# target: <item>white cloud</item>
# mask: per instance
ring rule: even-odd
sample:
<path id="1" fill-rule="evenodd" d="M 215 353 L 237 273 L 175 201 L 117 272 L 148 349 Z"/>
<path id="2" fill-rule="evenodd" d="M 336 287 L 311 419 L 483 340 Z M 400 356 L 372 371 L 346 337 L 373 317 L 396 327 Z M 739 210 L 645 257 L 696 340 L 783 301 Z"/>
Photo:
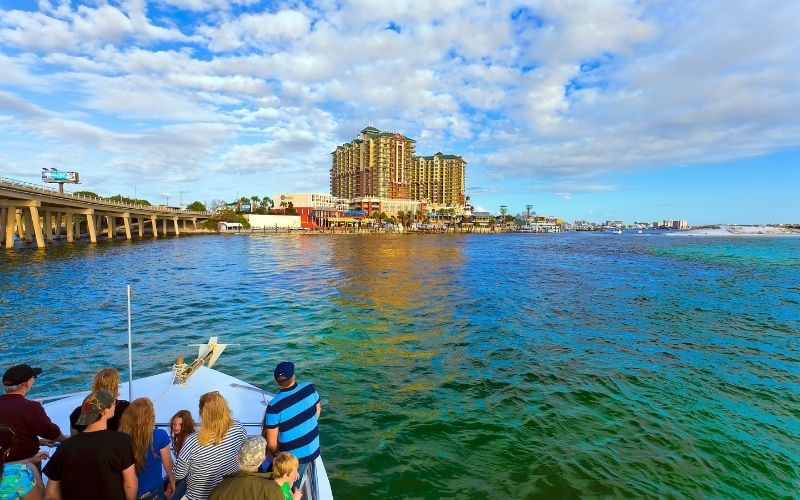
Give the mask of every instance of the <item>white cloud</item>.
<path id="1" fill-rule="evenodd" d="M 199 31 L 210 39 L 209 48 L 216 52 L 224 52 L 238 49 L 245 46 L 266 51 L 270 51 L 275 44 L 284 41 L 289 41 L 297 39 L 308 32 L 310 21 L 306 15 L 301 12 L 293 10 L 282 10 L 276 13 L 246 14 L 232 21 L 226 22 L 219 26 L 206 26 Z"/>
<path id="2" fill-rule="evenodd" d="M 73 28 L 75 33 L 84 40 L 90 39 L 96 42 L 100 41 L 117 42 L 133 32 L 133 26 L 129 18 L 119 10 L 109 5 L 102 5 L 96 9 L 83 6 L 78 6 L 77 15 L 73 20 Z"/>
<path id="3" fill-rule="evenodd" d="M 386 130 L 398 130 L 418 140 L 417 153 L 449 152 L 466 156 L 470 173 L 490 183 L 513 179 L 549 179 L 545 186 L 530 185 L 565 198 L 587 190 L 579 186 L 603 186 L 594 179 L 610 172 L 670 164 L 692 164 L 765 154 L 800 144 L 800 75 L 795 60 L 800 47 L 797 31 L 800 9 L 790 2 L 752 3 L 732 8 L 723 2 L 686 3 L 679 7 L 658 1 L 582 0 L 510 2 L 433 1 L 280 3 L 267 9 L 254 0 L 158 0 L 159 18 L 152 17 L 144 0 L 74 3 L 40 0 L 40 13 L 0 9 L 0 112 L 35 144 L 41 138 L 43 147 L 83 149 L 100 166 L 105 152 L 109 162 L 152 177 L 163 168 L 174 179 L 187 169 L 207 168 L 214 172 L 278 172 L 287 183 L 317 184 L 327 176 L 330 149 L 353 138 L 368 121 Z M 163 13 L 178 12 L 171 20 Z"/>

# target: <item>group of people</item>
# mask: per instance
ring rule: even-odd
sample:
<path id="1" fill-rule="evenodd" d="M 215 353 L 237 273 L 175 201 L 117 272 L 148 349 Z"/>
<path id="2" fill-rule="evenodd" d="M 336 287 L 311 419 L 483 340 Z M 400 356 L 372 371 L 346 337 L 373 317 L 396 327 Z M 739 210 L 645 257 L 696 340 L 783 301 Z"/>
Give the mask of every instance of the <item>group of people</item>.
<path id="1" fill-rule="evenodd" d="M 95 376 L 91 392 L 70 415 L 70 437 L 66 436 L 49 418 L 41 404 L 25 398 L 42 370 L 25 364 L 10 367 L 3 376 L 4 394 L 0 395 L 0 500 L 82 499 L 93 498 L 135 500 L 242 500 L 246 499 L 299 500 L 301 480 L 306 470 L 319 455 L 318 419 L 321 412 L 320 397 L 311 383 L 297 383 L 292 362 L 280 362 L 273 375 L 281 391 L 267 404 L 261 436 L 249 437 L 241 424 L 234 419 L 225 398 L 217 391 L 204 393 L 199 400 L 200 422 L 196 425 L 190 410 L 180 410 L 170 419 L 170 432 L 156 427 L 154 406 L 149 398 L 139 398 L 130 402 L 119 399 L 119 373 L 113 368 L 102 369 Z M 58 446 L 52 456 L 38 449 L 42 446 Z M 40 474 L 47 477 L 46 488 Z M 40 462 L 49 459 L 43 469 Z"/>

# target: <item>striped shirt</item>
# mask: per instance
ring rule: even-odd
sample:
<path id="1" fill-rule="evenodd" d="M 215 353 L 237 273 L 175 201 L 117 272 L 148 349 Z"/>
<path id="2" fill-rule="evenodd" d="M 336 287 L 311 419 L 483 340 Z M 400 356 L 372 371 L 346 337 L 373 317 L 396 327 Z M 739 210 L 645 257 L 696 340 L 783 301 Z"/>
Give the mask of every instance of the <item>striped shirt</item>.
<path id="1" fill-rule="evenodd" d="M 301 464 L 311 462 L 320 455 L 320 451 L 316 405 L 320 402 L 320 398 L 313 385 L 307 382 L 294 384 L 291 388 L 282 389 L 268 404 L 265 416 L 265 427 L 269 429 L 278 429 L 278 446 L 280 450 L 288 452 L 296 456 Z"/>
<path id="2" fill-rule="evenodd" d="M 181 449 L 174 467 L 174 473 L 176 481 L 186 478 L 187 484 L 186 497 L 190 500 L 203 500 L 207 499 L 213 488 L 222 481 L 224 475 L 237 473 L 240 468 L 238 458 L 238 453 L 248 436 L 244 428 L 239 422 L 234 421 L 233 426 L 227 431 L 220 444 L 201 446 L 198 442 L 198 433 L 194 433 L 188 436 Z"/>

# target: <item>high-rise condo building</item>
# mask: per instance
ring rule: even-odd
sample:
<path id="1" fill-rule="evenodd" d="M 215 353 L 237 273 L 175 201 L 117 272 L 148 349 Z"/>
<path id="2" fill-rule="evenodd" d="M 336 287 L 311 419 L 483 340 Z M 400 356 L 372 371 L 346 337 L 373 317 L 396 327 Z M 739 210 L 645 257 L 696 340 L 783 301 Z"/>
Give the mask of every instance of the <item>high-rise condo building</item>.
<path id="1" fill-rule="evenodd" d="M 340 198 L 376 198 L 414 200 L 435 206 L 463 207 L 465 199 L 465 183 L 466 163 L 461 156 L 438 153 L 432 156 L 415 156 L 415 141 L 399 133 L 382 132 L 371 126 L 362 130 L 359 137 L 350 142 L 337 147 L 332 153 L 331 182 L 331 195 Z"/>
<path id="2" fill-rule="evenodd" d="M 418 156 L 415 160 L 415 170 L 414 181 L 412 185 L 412 199 L 425 200 L 434 206 L 463 207 L 465 200 L 465 183 L 466 163 L 461 156 L 453 155 L 445 155 L 439 152 L 432 156 Z"/>
<path id="3" fill-rule="evenodd" d="M 397 133 L 382 132 L 373 127 L 367 127 L 361 131 L 360 136 L 349 143 L 337 147 L 332 154 L 331 183 L 331 196 L 342 198 L 373 197 L 401 199 L 410 199 L 410 185 L 414 162 L 414 140 Z"/>

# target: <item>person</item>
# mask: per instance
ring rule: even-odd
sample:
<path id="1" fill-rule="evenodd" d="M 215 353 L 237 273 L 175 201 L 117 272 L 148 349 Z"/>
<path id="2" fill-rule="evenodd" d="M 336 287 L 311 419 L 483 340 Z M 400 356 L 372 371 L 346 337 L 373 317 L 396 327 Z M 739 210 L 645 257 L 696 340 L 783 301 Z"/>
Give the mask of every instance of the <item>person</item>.
<path id="1" fill-rule="evenodd" d="M 285 451 L 294 455 L 299 460 L 299 474 L 293 488 L 299 489 L 305 470 L 320 454 L 318 427 L 318 419 L 321 413 L 321 404 L 319 395 L 312 384 L 306 382 L 297 383 L 294 371 L 294 364 L 287 361 L 279 362 L 274 371 L 274 377 L 280 389 L 279 393 L 268 403 L 263 424 L 263 431 L 267 441 L 267 451 L 276 454 L 280 451 Z"/>
<path id="2" fill-rule="evenodd" d="M 91 391 L 105 390 L 112 393 L 117 399 L 119 396 L 119 389 L 120 377 L 118 371 L 113 368 L 103 368 L 96 373 L 92 384 Z M 121 416 L 127 408 L 130 403 L 126 400 L 122 400 L 116 399 L 115 413 L 109 421 L 107 425 L 109 430 L 117 432 Z M 81 407 L 77 407 L 70 415 L 71 434 L 74 435 L 85 430 L 86 426 L 76 423 L 81 413 Z"/>
<path id="3" fill-rule="evenodd" d="M 164 500 L 165 496 L 170 497 L 175 491 L 175 481 L 173 475 L 173 462 L 169 446 L 170 438 L 166 431 L 155 427 L 155 412 L 151 400 L 147 398 L 138 398 L 131 403 L 120 419 L 119 431 L 130 436 L 132 441 L 134 458 L 138 481 L 137 500 Z M 166 490 L 162 477 L 162 467 L 167 473 L 167 483 Z"/>
<path id="4" fill-rule="evenodd" d="M 113 500 L 135 500 L 138 486 L 131 437 L 126 434 L 109 430 L 106 423 L 115 415 L 116 398 L 111 392 L 101 390 L 90 393 L 84 400 L 77 423 L 86 426 L 84 431 L 69 438 L 58 448 L 42 471 L 49 479 L 45 492 L 47 500 L 81 500 L 91 498 Z"/>
<path id="5" fill-rule="evenodd" d="M 302 490 L 298 488 L 293 492 L 291 488 L 298 479 L 299 475 L 298 471 L 299 465 L 298 459 L 293 455 L 287 452 L 280 452 L 273 458 L 273 472 L 274 482 L 280 487 L 283 494 L 283 500 L 299 500 L 302 496 Z"/>
<path id="6" fill-rule="evenodd" d="M 191 434 L 195 432 L 195 425 L 193 417 L 190 411 L 184 409 L 179 411 L 170 419 L 172 447 L 174 456 L 177 457 L 187 437 Z M 185 495 L 187 487 L 185 478 L 176 482 L 174 495 L 177 500 L 181 499 Z"/>
<path id="7" fill-rule="evenodd" d="M 244 427 L 238 422 L 233 420 L 227 403 L 223 396 L 214 391 L 202 395 L 199 402 L 199 411 L 201 419 L 200 430 L 187 438 L 178 456 L 174 471 L 175 480 L 186 479 L 187 484 L 186 499 L 191 500 L 205 500 L 213 488 L 220 483 L 225 475 L 239 471 L 238 453 L 247 437 Z"/>
<path id="8" fill-rule="evenodd" d="M 187 437 L 191 434 L 195 432 L 195 425 L 194 420 L 190 411 L 184 409 L 179 411 L 170 419 L 172 445 L 175 456 L 179 454 L 182 447 Z"/>
<path id="9" fill-rule="evenodd" d="M 43 458 L 47 458 L 47 453 L 39 453 L 27 459 L 11 463 L 6 461 L 15 444 L 15 432 L 7 426 L 0 426 L 0 500 L 42 500 L 44 496 L 44 487 L 38 469 L 32 464 L 40 462 Z"/>
<path id="10" fill-rule="evenodd" d="M 260 435 L 247 439 L 239 451 L 238 456 L 240 471 L 234 474 L 226 475 L 221 482 L 211 492 L 208 500 L 249 500 L 253 499 L 274 500 L 284 500 L 284 495 L 281 489 L 273 479 L 273 472 L 261 473 L 257 472 L 259 466 L 264 460 L 266 456 L 266 440 Z"/>
<path id="11" fill-rule="evenodd" d="M 55 441 L 63 442 L 67 437 L 63 435 L 59 427 L 49 419 L 41 403 L 26 399 L 26 395 L 34 385 L 36 377 L 42 373 L 42 368 L 33 368 L 26 364 L 19 364 L 8 369 L 4 374 L 2 379 L 5 392 L 0 398 L 0 424 L 9 427 L 15 434 L 15 445 L 7 457 L 7 461 L 11 462 L 24 460 L 36 455 L 39 450 L 40 444 L 53 445 Z M 36 462 L 35 466 L 39 467 L 40 463 Z"/>

